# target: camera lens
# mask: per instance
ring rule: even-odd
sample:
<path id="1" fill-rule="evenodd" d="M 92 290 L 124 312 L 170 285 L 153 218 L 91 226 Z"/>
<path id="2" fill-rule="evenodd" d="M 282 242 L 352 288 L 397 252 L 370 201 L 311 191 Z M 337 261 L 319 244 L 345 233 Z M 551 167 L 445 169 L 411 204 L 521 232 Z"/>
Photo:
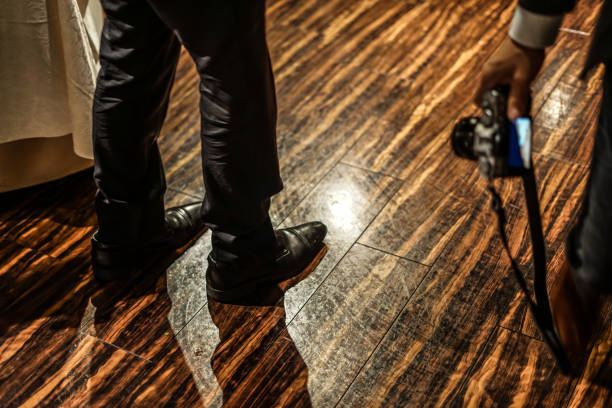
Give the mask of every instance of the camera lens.
<path id="1" fill-rule="evenodd" d="M 474 129 L 479 120 L 474 117 L 468 117 L 460 120 L 454 127 L 451 137 L 451 141 L 454 152 L 457 156 L 473 160 L 477 159 L 474 149 Z"/>

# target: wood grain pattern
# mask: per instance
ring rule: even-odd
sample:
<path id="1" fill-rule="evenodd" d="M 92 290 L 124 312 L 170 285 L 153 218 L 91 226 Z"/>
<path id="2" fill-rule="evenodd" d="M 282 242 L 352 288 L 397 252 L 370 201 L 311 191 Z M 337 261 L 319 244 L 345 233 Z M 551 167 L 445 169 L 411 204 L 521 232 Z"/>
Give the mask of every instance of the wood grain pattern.
<path id="1" fill-rule="evenodd" d="M 360 238 L 358 242 L 428 265 L 432 265 L 451 239 L 455 230 L 461 226 L 469 206 L 452 193 L 444 192 L 421 180 L 407 181 Z"/>
<path id="2" fill-rule="evenodd" d="M 612 365 L 610 359 L 612 348 L 612 331 L 609 330 L 610 324 L 609 317 L 603 331 L 590 354 L 586 367 L 578 380 L 573 392 L 570 402 L 568 406 L 573 408 L 585 406 L 602 407 L 608 407 L 612 402 L 611 390 L 612 378 Z M 608 318 L 610 308 L 608 304 Z"/>
<path id="3" fill-rule="evenodd" d="M 523 406 L 564 406 L 572 388 L 571 380 L 567 377 L 561 375 L 553 360 L 541 350 L 546 347 L 542 342 L 499 328 L 489 341 L 489 348 L 483 352 L 482 357 L 474 366 L 474 370 L 466 384 L 462 393 L 458 394 L 454 405 L 469 407 L 495 407 L 504 405 Z M 511 400 L 508 395 L 514 396 Z"/>
<path id="4" fill-rule="evenodd" d="M 287 282 L 269 287 L 266 295 L 258 298 L 256 304 L 238 305 L 221 304 L 209 298 L 207 306 L 201 309 L 177 335 L 177 340 L 194 375 L 194 379 L 205 406 L 310 406 L 310 399 L 306 387 L 308 369 L 287 332 L 285 310 L 283 306 L 283 292 L 304 277 L 299 276 Z"/>
<path id="5" fill-rule="evenodd" d="M 54 351 L 37 348 L 20 353 L 20 358 L 14 366 L 3 366 L 3 373 L 10 374 L 1 380 L 3 384 L 0 390 L 3 406 L 44 407 L 64 406 L 68 407 L 83 406 L 101 407 L 112 406 L 133 406 L 137 407 L 160 406 L 197 406 L 201 404 L 188 369 L 181 369 L 182 360 L 180 350 L 176 349 L 166 355 L 162 361 L 156 365 L 140 357 L 117 348 L 87 335 L 64 333 L 57 331 L 52 336 Z"/>
<path id="6" fill-rule="evenodd" d="M 0 406 L 191 407 L 251 406 L 256 407 L 498 406 L 605 407 L 611 404 L 610 330 L 612 306 L 607 306 L 601 334 L 579 379 L 562 377 L 535 328 L 500 245 L 485 188 L 474 163 L 456 158 L 449 144 L 450 133 L 458 118 L 479 113 L 471 101 L 481 65 L 504 39 L 515 1 L 380 0 L 326 1 L 269 0 L 267 31 L 278 96 L 278 148 L 285 190 L 273 198 L 271 213 L 274 225 L 285 226 L 322 219 L 329 227 L 327 255 L 313 273 L 271 288 L 255 305 L 223 305 L 206 299 L 205 276 L 211 233 L 205 234 L 173 262 L 182 251 L 160 262 L 149 274 L 106 286 L 94 281 L 89 264 L 89 237 L 96 227 L 91 170 L 0 197 Z M 557 42 L 549 51 L 543 71 L 533 85 L 534 154 L 548 253 L 551 288 L 563 260 L 563 243 L 578 213 L 589 170 L 603 70 L 596 70 L 584 81 L 579 77 L 602 0 L 582 0 L 565 21 Z M 166 206 L 202 200 L 204 194 L 200 153 L 199 80 L 189 55 L 182 50 L 167 118 L 159 139 L 167 180 Z M 511 251 L 528 272 L 531 264 L 527 221 L 519 182 L 510 180 L 499 186 L 510 220 Z"/>
<path id="7" fill-rule="evenodd" d="M 505 265 L 500 264 L 501 251 L 494 241 L 495 225 L 489 222 L 481 215 L 477 206 L 455 231 L 453 239 L 454 245 L 447 248 L 437 261 L 357 377 L 340 402 L 339 406 L 367 406 L 371 407 L 402 406 L 445 406 L 454 399 L 462 384 L 469 376 L 470 368 L 481 353 L 498 320 L 498 313 L 503 310 L 508 298 L 500 296 L 505 286 L 512 283 L 504 273 Z"/>
<path id="8" fill-rule="evenodd" d="M 9 196 L 14 194 L 15 198 L 6 200 L 11 209 L 4 213 L 6 229 L 3 236 L 8 239 L 47 254 L 55 258 L 65 257 L 75 251 L 75 248 L 87 242 L 93 233 L 96 222 L 96 218 L 93 204 L 95 189 L 91 170 L 86 170 L 67 178 L 28 190 L 24 197 L 19 198 L 21 192 L 9 193 Z"/>
<path id="9" fill-rule="evenodd" d="M 329 249 L 325 257 L 315 271 L 297 285 L 288 290 L 285 296 L 286 313 L 289 319 L 293 318 L 336 265 L 345 255 L 367 226 L 388 202 L 399 186 L 398 181 L 390 177 L 343 165 L 339 165 L 334 168 L 314 190 L 301 202 L 284 222 L 282 226 L 296 225 L 314 220 L 320 220 L 326 224 L 328 231 L 325 241 Z"/>
<path id="10" fill-rule="evenodd" d="M 6 340 L 18 334 L 20 330 L 28 329 L 32 327 L 45 326 L 45 330 L 50 329 L 49 324 L 59 329 L 65 327 L 79 328 L 86 309 L 89 297 L 93 295 L 98 287 L 93 281 L 93 277 L 90 272 L 89 257 L 73 257 L 59 260 L 13 243 L 7 243 L 5 247 L 7 258 L 9 254 L 15 257 L 1 268 L 0 279 L 3 287 L 10 287 L 3 299 L 0 311 L 0 338 Z M 81 250 L 88 247 L 81 245 Z"/>
<path id="11" fill-rule="evenodd" d="M 332 406 L 336 404 L 400 312 L 428 270 L 425 266 L 356 244 L 350 250 L 308 302 L 288 325 L 288 331 L 308 368 L 308 389 L 313 406 Z M 285 342 L 280 336 L 278 342 Z"/>

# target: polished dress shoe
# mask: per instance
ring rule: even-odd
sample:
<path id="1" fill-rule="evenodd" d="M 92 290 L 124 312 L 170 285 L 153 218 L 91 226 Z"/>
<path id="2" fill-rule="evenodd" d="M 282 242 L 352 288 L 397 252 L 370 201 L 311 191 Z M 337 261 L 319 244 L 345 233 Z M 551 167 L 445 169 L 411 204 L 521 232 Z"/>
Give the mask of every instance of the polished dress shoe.
<path id="1" fill-rule="evenodd" d="M 155 236 L 147 237 L 146 240 L 129 245 L 110 244 L 99 241 L 97 231 L 92 237 L 92 265 L 95 278 L 101 281 L 111 281 L 125 278 L 150 268 L 155 262 L 198 237 L 206 229 L 200 215 L 201 203 L 192 203 L 186 205 L 170 208 L 165 211 L 164 230 Z"/>
<path id="2" fill-rule="evenodd" d="M 310 273 L 318 264 L 326 252 L 326 248 L 323 242 L 327 232 L 326 226 L 320 222 L 313 222 L 275 231 L 277 243 L 277 250 L 270 256 L 255 260 L 251 264 L 240 267 L 215 260 L 212 254 L 208 256 L 208 268 L 206 273 L 207 285 L 207 294 L 212 298 L 221 302 L 232 302 L 244 299 L 249 296 L 256 295 L 259 288 L 266 284 L 281 282 L 303 273 Z"/>
<path id="3" fill-rule="evenodd" d="M 592 341 L 600 322 L 601 316 L 601 300 L 599 296 L 580 289 L 568 263 L 564 262 L 561 271 L 560 281 L 551 294 L 550 301 L 554 324 L 558 334 L 571 360 L 575 362 L 582 359 Z"/>

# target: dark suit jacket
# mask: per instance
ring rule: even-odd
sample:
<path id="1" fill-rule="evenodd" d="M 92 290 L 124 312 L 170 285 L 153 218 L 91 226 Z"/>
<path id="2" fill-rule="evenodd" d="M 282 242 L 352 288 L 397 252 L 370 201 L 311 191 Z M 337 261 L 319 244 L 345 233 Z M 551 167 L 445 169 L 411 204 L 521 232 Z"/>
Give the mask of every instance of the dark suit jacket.
<path id="1" fill-rule="evenodd" d="M 605 2 L 602 8 L 597 26 L 594 34 L 589 53 L 585 66 L 585 72 L 601 62 L 606 63 L 609 67 L 612 62 L 612 0 L 604 0 Z M 519 0 L 520 6 L 535 13 L 550 15 L 556 15 L 568 12 L 574 8 L 576 0 Z"/>

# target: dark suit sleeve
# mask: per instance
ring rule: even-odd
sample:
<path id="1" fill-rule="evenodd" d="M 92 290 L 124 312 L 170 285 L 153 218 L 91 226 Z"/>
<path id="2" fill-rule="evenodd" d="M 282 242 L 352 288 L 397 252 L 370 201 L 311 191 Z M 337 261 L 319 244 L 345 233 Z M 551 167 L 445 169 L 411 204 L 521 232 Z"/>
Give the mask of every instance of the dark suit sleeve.
<path id="1" fill-rule="evenodd" d="M 564 14 L 572 10 L 576 4 L 576 0 L 519 0 L 519 5 L 523 8 L 534 13 L 548 15 L 557 15 Z"/>

